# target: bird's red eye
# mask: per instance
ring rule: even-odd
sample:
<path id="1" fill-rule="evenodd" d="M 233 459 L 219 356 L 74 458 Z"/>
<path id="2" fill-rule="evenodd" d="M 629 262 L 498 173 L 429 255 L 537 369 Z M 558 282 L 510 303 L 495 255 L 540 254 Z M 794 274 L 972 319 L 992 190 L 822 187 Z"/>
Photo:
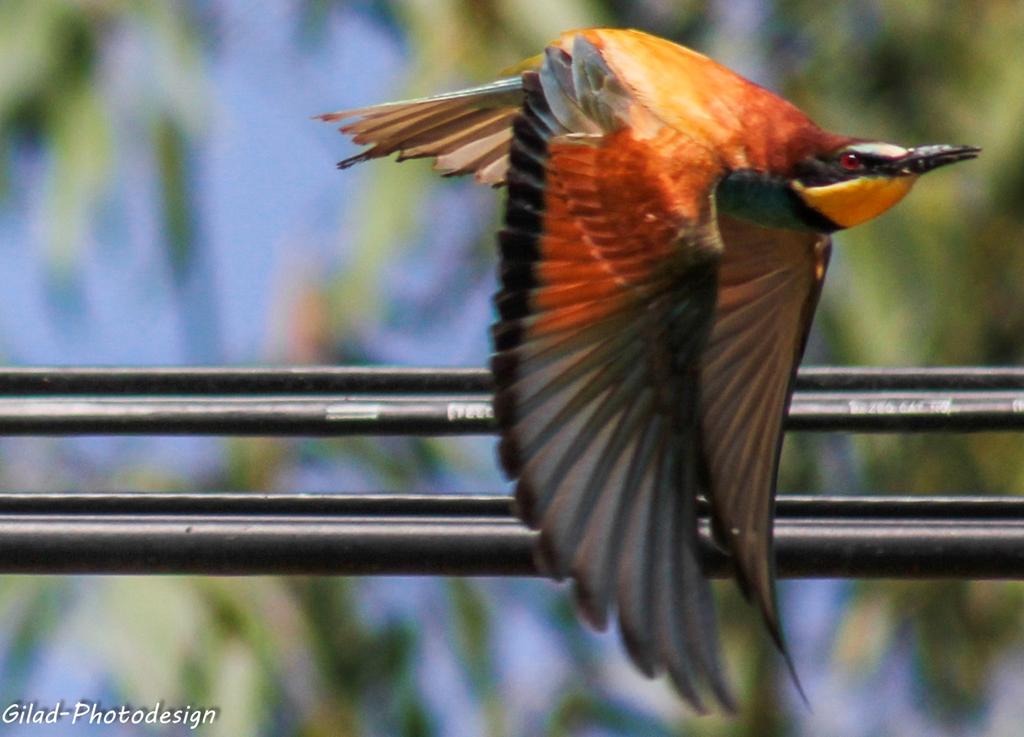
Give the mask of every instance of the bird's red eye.
<path id="1" fill-rule="evenodd" d="M 842 168 L 848 171 L 855 171 L 861 168 L 862 165 L 860 157 L 855 152 L 844 152 L 839 158 L 839 163 Z"/>

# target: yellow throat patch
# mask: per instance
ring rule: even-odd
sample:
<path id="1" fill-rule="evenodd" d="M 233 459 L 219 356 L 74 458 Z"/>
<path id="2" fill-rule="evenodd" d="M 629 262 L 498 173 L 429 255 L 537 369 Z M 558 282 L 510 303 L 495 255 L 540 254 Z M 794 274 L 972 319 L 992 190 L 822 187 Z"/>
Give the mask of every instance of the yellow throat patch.
<path id="1" fill-rule="evenodd" d="M 909 192 L 917 178 L 916 176 L 902 176 L 891 178 L 866 176 L 823 186 L 807 187 L 798 182 L 793 182 L 793 188 L 807 205 L 843 228 L 851 227 L 876 217 L 897 203 Z"/>

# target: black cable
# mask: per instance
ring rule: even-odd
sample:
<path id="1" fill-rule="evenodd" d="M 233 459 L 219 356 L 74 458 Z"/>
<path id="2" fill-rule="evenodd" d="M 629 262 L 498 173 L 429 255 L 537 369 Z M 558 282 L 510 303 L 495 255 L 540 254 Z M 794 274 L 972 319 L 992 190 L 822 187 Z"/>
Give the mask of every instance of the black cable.
<path id="1" fill-rule="evenodd" d="M 507 497 L 200 494 L 0 494 L 0 572 L 43 573 L 366 574 L 535 575 L 530 555 L 533 535 L 516 521 Z M 240 435 L 457 434 L 493 432 L 488 372 L 475 369 L 379 369 L 282 367 L 267 369 L 82 369 L 9 369 L 0 376 L 0 434 L 235 434 Z M 780 497 L 776 529 L 779 573 L 783 576 L 1024 578 L 1024 499 L 980 497 Z M 892 432 L 943 430 L 968 431 L 1024 429 L 1024 369 L 850 369 L 822 368 L 802 370 L 787 423 L 787 429 Z M 727 575 L 727 561 L 704 533 L 702 552 L 713 575 Z"/>
<path id="2" fill-rule="evenodd" d="M 442 393 L 454 394 L 491 392 L 492 382 L 489 370 L 474 368 L 431 368 L 281 366 L 269 367 L 27 367 L 0 369 L 0 395 L 79 395 L 234 394 L 273 394 Z M 800 369 L 796 382 L 797 391 L 1009 391 L 1024 390 L 1024 368 L 1010 367 L 883 368 L 871 367 L 809 367 Z"/>
<path id="3" fill-rule="evenodd" d="M 391 395 L 199 396 L 114 397 L 108 396 L 0 397 L 0 435 L 151 434 L 298 436 L 368 435 L 436 435 L 487 434 L 495 431 L 489 394 L 435 395 Z M 959 391 L 795 393 L 785 428 L 796 431 L 887 432 L 1024 430 L 1024 390 L 1020 391 Z"/>
<path id="4" fill-rule="evenodd" d="M 309 366 L 263 366 L 259 367 L 25 367 L 0 370 L 0 395 L 147 395 L 170 394 L 196 395 L 257 394 L 454 393 L 490 392 L 493 385 L 489 370 L 473 368 L 460 368 Z"/>
<path id="5" fill-rule="evenodd" d="M 531 557 L 534 536 L 512 516 L 509 497 L 195 494 L 0 494 L 0 573 L 179 573 L 215 575 L 289 574 L 502 576 L 538 574 Z M 972 497 L 800 497 L 780 497 L 775 531 L 778 571 L 781 577 L 1024 578 L 1024 498 Z M 713 546 L 702 521 L 702 551 L 708 572 L 715 576 L 729 575 L 728 560 Z"/>

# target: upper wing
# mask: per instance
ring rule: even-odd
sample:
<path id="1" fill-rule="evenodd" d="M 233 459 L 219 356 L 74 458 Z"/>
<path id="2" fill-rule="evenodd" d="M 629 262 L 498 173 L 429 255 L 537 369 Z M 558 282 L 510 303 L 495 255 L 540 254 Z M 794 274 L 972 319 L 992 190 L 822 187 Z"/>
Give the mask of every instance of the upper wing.
<path id="1" fill-rule="evenodd" d="M 830 246 L 828 237 L 814 233 L 764 228 L 724 216 L 718 220 L 725 248 L 720 268 L 717 315 L 701 371 L 701 415 L 703 450 L 710 476 L 710 492 L 716 536 L 732 553 L 740 582 L 748 596 L 753 596 L 778 644 L 782 646 L 775 601 L 772 517 L 778 461 L 782 443 L 782 424 L 791 393 L 792 380 L 801 357 L 827 265 Z"/>
<path id="2" fill-rule="evenodd" d="M 409 101 L 389 103 L 321 115 L 319 119 L 329 122 L 357 118 L 339 129 L 352 137 L 356 144 L 373 145 L 370 149 L 340 162 L 339 169 L 398 151 L 400 160 L 425 157 L 436 157 L 435 167 L 447 176 L 473 173 L 478 181 L 496 186 L 504 183 L 508 165 L 508 152 L 512 134 L 511 125 L 522 104 L 521 77 L 516 76 L 471 89 Z"/>
<path id="3" fill-rule="evenodd" d="M 514 123 L 506 225 L 500 236 L 502 289 L 496 299 L 501 318 L 495 327 L 495 409 L 501 432 L 500 454 L 507 472 L 517 479 L 517 501 L 524 520 L 541 531 L 540 563 L 549 575 L 575 578 L 577 604 L 594 625 L 603 629 L 614 595 L 626 645 L 633 660 L 647 675 L 667 670 L 682 695 L 701 710 L 701 686 L 710 687 L 722 705 L 733 705 L 722 671 L 710 588 L 699 567 L 695 505 L 698 492 L 698 378 L 700 358 L 713 318 L 720 242 L 711 194 L 719 171 L 706 150 L 670 129 L 655 127 L 613 77 L 594 46 L 578 36 L 570 54 L 551 48 L 540 73 L 524 73 L 525 107 Z"/>

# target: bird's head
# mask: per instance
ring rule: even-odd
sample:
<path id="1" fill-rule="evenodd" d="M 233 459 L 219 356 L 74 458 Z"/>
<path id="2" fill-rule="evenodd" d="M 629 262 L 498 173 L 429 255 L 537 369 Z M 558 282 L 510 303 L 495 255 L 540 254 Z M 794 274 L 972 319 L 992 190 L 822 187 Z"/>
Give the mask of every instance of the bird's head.
<path id="1" fill-rule="evenodd" d="M 972 146 L 928 145 L 908 149 L 889 143 L 857 141 L 825 153 L 804 158 L 795 165 L 788 180 L 789 188 L 809 211 L 804 218 L 813 228 L 828 231 L 851 227 L 876 217 L 897 203 L 908 193 L 919 176 L 941 166 L 977 157 L 981 149 Z"/>

